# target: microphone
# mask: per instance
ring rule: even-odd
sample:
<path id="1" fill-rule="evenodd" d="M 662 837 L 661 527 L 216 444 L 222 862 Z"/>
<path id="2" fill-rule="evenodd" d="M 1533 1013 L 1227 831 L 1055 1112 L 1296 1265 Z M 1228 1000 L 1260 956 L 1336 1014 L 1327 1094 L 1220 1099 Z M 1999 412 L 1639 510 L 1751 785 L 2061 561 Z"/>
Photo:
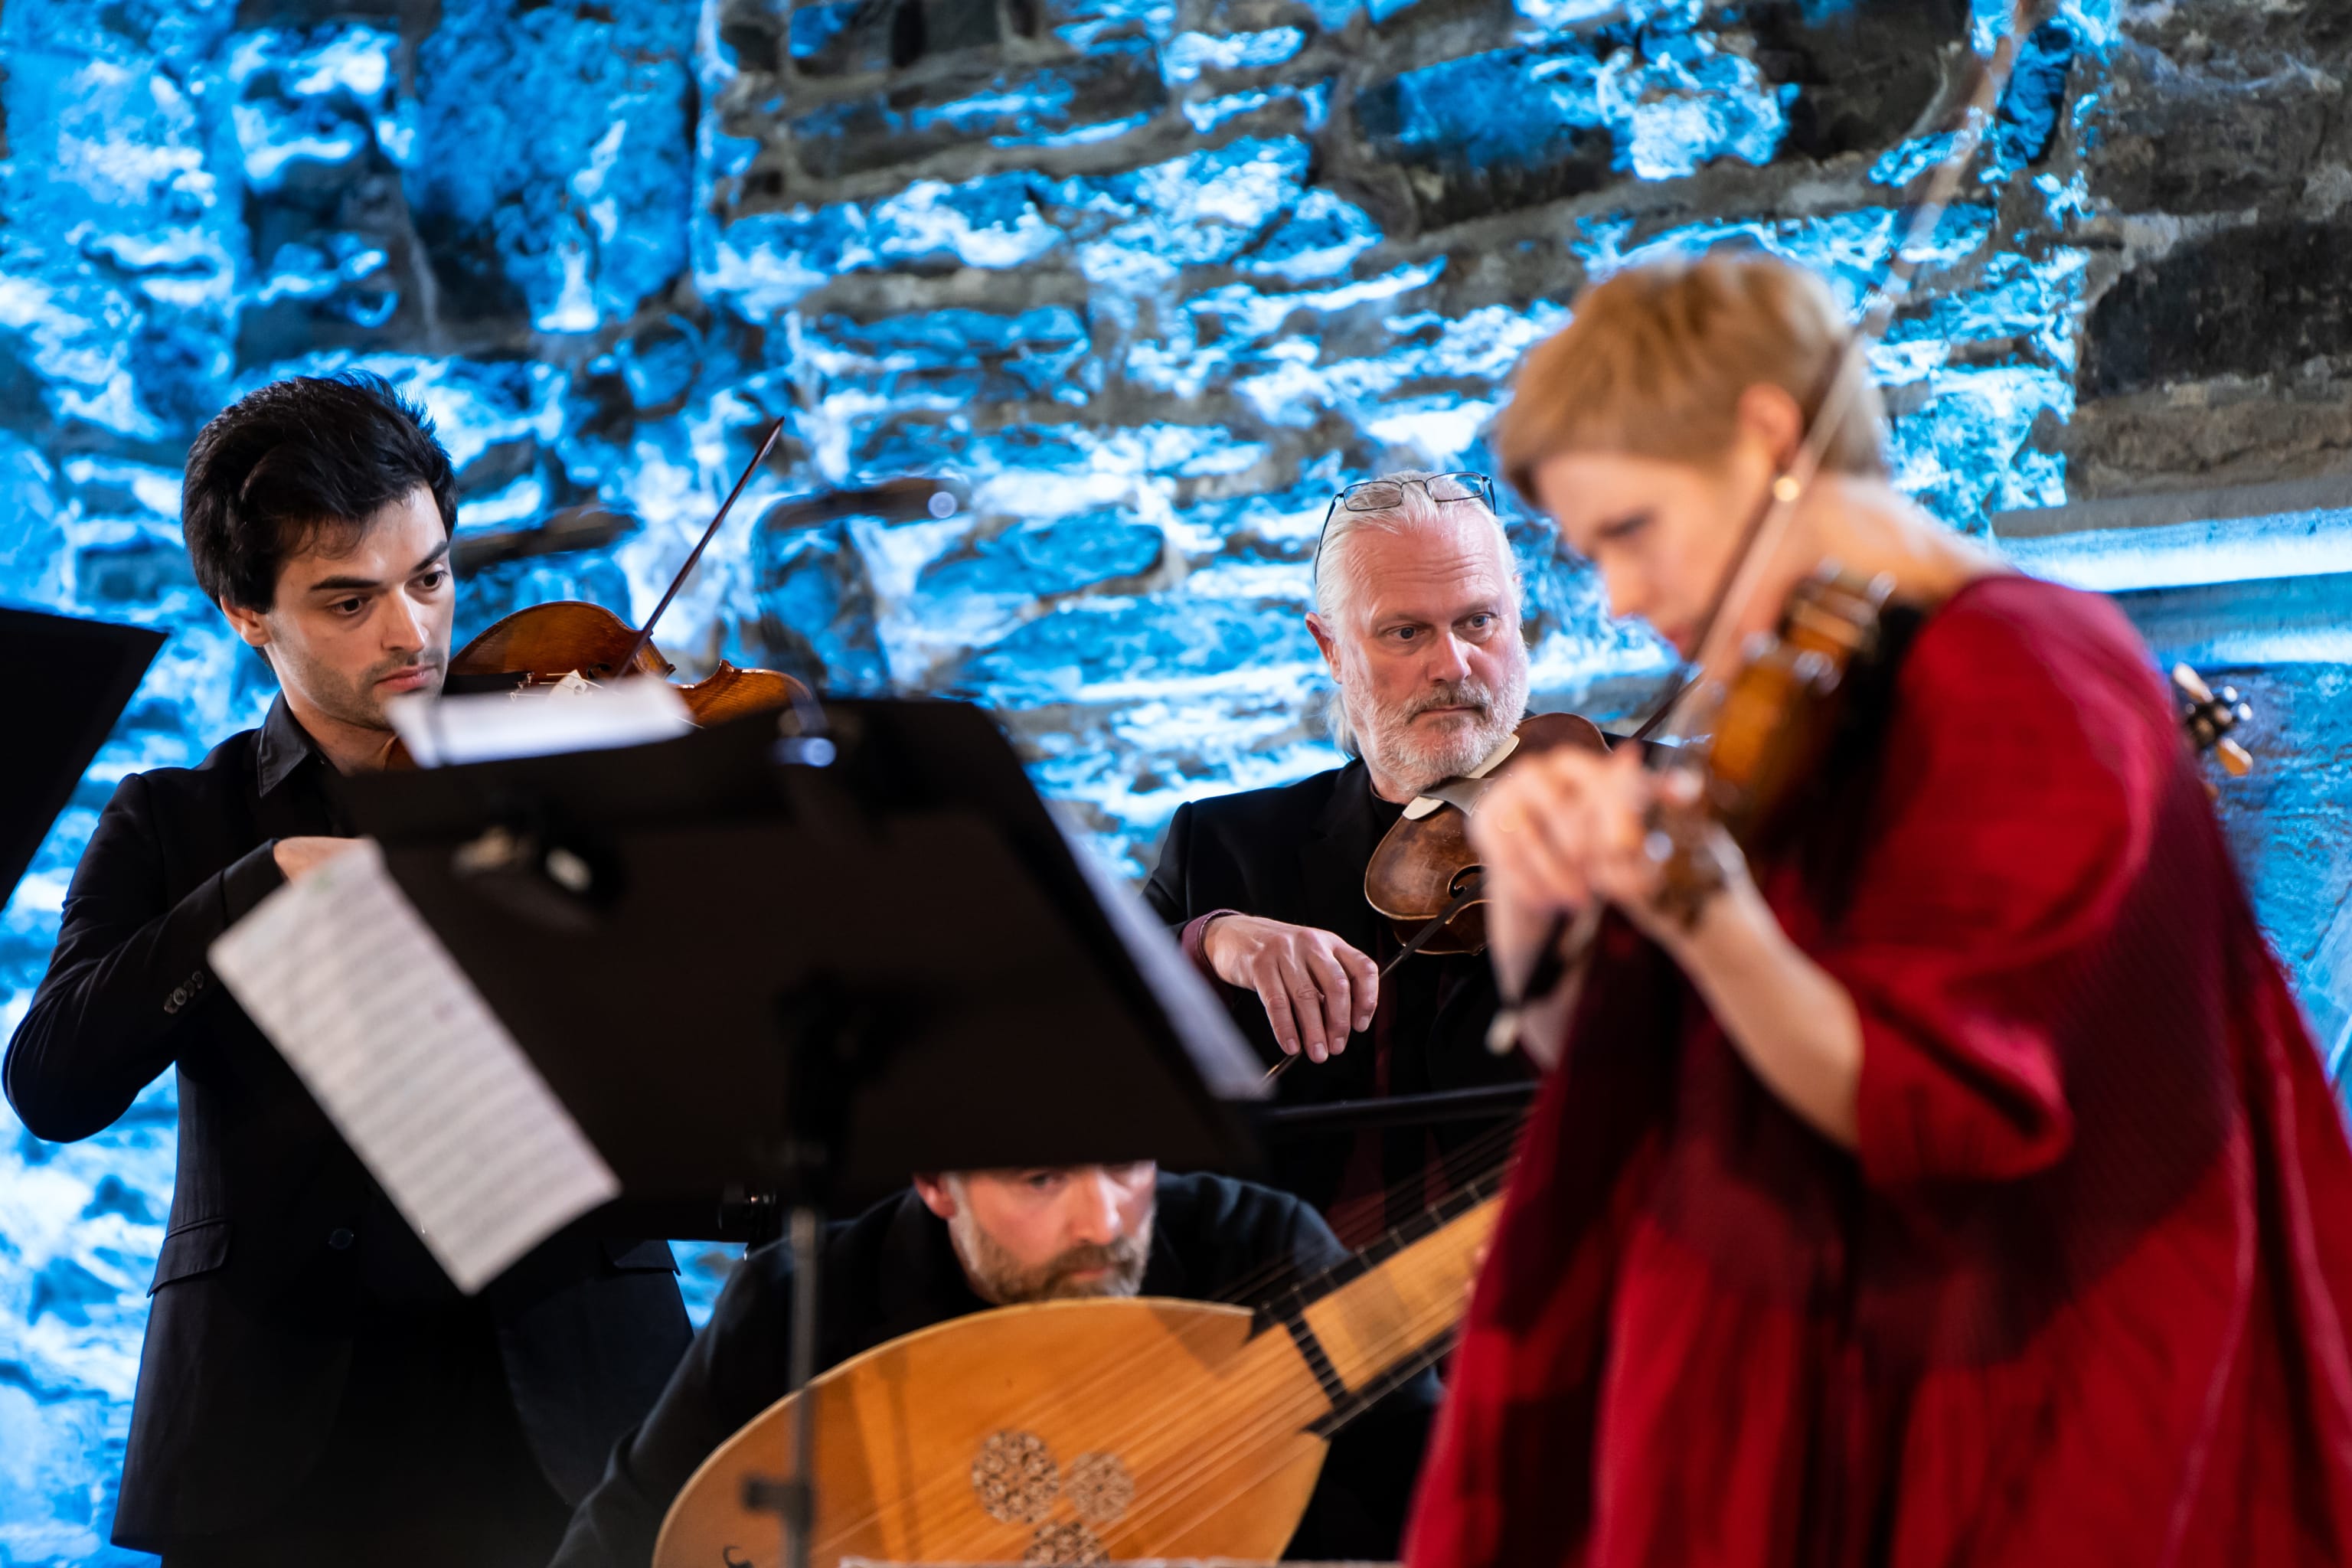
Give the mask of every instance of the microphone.
<path id="1" fill-rule="evenodd" d="M 871 517 L 888 526 L 950 518 L 969 503 L 969 488 L 961 481 L 940 478 L 911 476 L 888 479 L 866 487 L 823 492 L 774 503 L 762 516 L 757 527 L 763 531 L 785 532 L 848 518 Z"/>
<path id="2" fill-rule="evenodd" d="M 592 502 L 560 510 L 530 527 L 474 534 L 459 534 L 452 540 L 450 560 L 453 570 L 461 576 L 511 560 L 604 547 L 633 532 L 640 524 L 636 516 Z"/>

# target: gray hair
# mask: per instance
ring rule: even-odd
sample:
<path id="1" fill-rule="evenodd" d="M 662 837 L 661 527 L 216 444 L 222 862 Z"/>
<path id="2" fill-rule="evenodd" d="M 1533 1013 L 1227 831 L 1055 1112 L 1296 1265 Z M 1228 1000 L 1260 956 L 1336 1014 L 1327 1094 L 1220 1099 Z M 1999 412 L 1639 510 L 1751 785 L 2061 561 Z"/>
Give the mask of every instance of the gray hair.
<path id="1" fill-rule="evenodd" d="M 1358 511 L 1337 506 L 1330 513 L 1312 569 L 1311 594 L 1314 610 L 1336 638 L 1359 586 L 1348 564 L 1347 541 L 1371 529 L 1397 534 L 1418 531 L 1467 513 L 1484 519 L 1493 529 L 1496 545 L 1508 578 L 1515 613 L 1522 608 L 1524 584 L 1502 522 L 1493 511 L 1476 499 L 1434 501 L 1423 486 L 1400 482 L 1433 479 L 1436 471 L 1409 468 L 1375 475 L 1375 479 L 1400 483 L 1400 501 L 1392 507 Z M 1336 683 L 1325 700 L 1325 724 L 1334 744 L 1349 757 L 1360 755 L 1360 748 L 1345 710 L 1344 693 Z"/>

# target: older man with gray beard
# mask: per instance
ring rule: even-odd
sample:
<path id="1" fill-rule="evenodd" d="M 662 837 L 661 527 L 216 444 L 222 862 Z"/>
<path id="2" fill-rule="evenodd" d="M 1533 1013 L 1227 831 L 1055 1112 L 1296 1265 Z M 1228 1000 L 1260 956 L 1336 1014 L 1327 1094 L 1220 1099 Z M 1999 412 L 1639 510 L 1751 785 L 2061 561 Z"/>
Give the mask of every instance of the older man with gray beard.
<path id="1" fill-rule="evenodd" d="M 1382 982 L 1379 972 L 1402 944 L 1366 902 L 1362 881 L 1372 850 L 1411 800 L 1435 784 L 1476 769 L 1512 732 L 1526 710 L 1529 667 L 1519 619 L 1519 580 L 1485 475 L 1402 471 L 1349 487 L 1333 500 L 1318 548 L 1310 628 L 1337 683 L 1329 711 L 1334 738 L 1355 760 L 1291 784 L 1192 803 L 1175 813 L 1146 893 L 1197 964 L 1223 986 L 1233 1015 L 1269 1063 L 1303 1054 L 1278 1083 L 1283 1103 L 1315 1103 L 1477 1086 L 1527 1077 L 1527 1063 L 1489 1054 L 1484 1041 L 1497 999 L 1483 956 L 1414 954 Z M 1273 1180 L 1323 1211 L 1345 1242 L 1360 1244 L 1433 1201 L 1432 1173 L 1478 1163 L 1487 1128 L 1461 1124 L 1305 1139 L 1276 1152 Z"/>

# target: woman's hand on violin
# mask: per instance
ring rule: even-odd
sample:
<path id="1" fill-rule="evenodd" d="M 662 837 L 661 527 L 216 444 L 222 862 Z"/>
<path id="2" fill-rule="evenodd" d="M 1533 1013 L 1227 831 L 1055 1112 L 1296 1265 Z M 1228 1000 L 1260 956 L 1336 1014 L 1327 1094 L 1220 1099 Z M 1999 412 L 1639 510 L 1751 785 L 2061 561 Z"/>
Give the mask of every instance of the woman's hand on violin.
<path id="1" fill-rule="evenodd" d="M 1628 745 L 1603 758 L 1563 746 L 1543 754 L 1506 774 L 1472 818 L 1471 832 L 1490 898 L 1504 909 L 1507 927 L 1541 929 L 1555 911 L 1579 912 L 1597 903 L 1612 904 L 1671 951 L 1685 933 L 1682 923 L 1659 907 L 1672 882 L 1658 831 L 1663 820 L 1680 821 L 1727 886 L 1744 886 L 1744 862 L 1719 826 L 1704 821 L 1685 795 L 1688 780 L 1643 769 L 1637 749 Z"/>
<path id="2" fill-rule="evenodd" d="M 1602 760 L 1561 747 L 1511 771 L 1482 802 L 1471 827 L 1491 900 L 1488 925 L 1497 968 L 1506 982 L 1532 965 L 1532 950 L 1555 912 L 1612 903 L 1676 960 L 1751 1068 L 1792 1110 L 1839 1145 L 1854 1148 L 1862 1036 L 1855 1003 L 1843 987 L 1791 942 L 1748 874 L 1745 859 L 1722 828 L 1701 813 L 1686 776 L 1648 772 L 1630 746 Z M 1668 826 L 1684 838 L 1712 891 L 1689 904 L 1696 916 L 1687 921 L 1660 900 L 1675 887 L 1658 835 Z"/>
<path id="3" fill-rule="evenodd" d="M 1202 936 L 1202 952 L 1221 981 L 1255 992 L 1263 1004 L 1275 1037 L 1286 1055 L 1305 1054 L 1318 1064 L 1343 1050 L 1349 1036 L 1369 1026 L 1378 1005 L 1380 975 L 1372 960 L 1330 931 L 1234 912 L 1210 921 Z"/>

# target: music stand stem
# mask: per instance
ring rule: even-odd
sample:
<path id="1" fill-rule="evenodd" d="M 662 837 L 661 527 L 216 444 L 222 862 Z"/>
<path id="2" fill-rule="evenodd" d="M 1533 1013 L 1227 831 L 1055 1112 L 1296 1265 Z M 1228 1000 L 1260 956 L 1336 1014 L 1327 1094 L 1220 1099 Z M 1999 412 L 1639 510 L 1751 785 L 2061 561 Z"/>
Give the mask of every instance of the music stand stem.
<path id="1" fill-rule="evenodd" d="M 821 973 L 779 1000 L 778 1014 L 790 1063 L 786 1112 L 787 1233 L 793 1270 L 793 1321 L 787 1356 L 787 1394 L 797 1400 L 788 1429 L 783 1480 L 751 1478 L 744 1486 L 745 1506 L 779 1514 L 786 1568 L 810 1568 L 815 1515 L 814 1403 L 809 1389 L 816 1375 L 825 1219 L 839 1156 L 838 1130 L 845 1128 L 856 1088 L 880 1063 L 879 1034 L 871 1007 L 860 1005 L 835 977 Z"/>
<path id="2" fill-rule="evenodd" d="M 790 1568 L 810 1568 L 814 1508 L 814 1398 L 807 1391 L 817 1372 L 815 1366 L 820 1272 L 824 1214 L 813 1201 L 794 1204 L 789 1225 L 794 1271 L 794 1318 L 789 1352 L 788 1393 L 798 1398 L 791 1426 L 787 1476 L 782 1496 L 785 1559 Z"/>

